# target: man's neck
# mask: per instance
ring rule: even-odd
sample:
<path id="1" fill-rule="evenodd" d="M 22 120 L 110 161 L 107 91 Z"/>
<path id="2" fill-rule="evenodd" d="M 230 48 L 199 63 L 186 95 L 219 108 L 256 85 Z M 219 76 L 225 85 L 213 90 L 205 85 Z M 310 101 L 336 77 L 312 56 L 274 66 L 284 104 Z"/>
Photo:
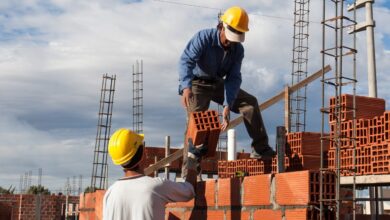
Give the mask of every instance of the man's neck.
<path id="1" fill-rule="evenodd" d="M 138 170 L 125 170 L 125 177 L 129 177 L 140 176 L 144 174 L 142 173 Z"/>

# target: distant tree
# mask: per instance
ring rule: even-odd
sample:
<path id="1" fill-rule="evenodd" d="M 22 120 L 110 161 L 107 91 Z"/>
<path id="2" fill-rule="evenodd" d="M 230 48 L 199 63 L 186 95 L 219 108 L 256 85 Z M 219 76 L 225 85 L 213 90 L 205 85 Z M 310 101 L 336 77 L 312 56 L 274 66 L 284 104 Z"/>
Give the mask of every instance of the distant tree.
<path id="1" fill-rule="evenodd" d="M 97 188 L 89 186 L 85 188 L 84 193 L 92 193 L 96 191 L 97 189 Z"/>
<path id="2" fill-rule="evenodd" d="M 14 194 L 15 188 L 14 186 L 12 189 L 12 185 L 7 189 L 0 187 L 0 194 Z"/>
<path id="3" fill-rule="evenodd" d="M 37 186 L 32 186 L 28 189 L 27 194 L 37 194 L 50 195 L 51 193 L 48 189 L 43 186 L 39 185 Z"/>

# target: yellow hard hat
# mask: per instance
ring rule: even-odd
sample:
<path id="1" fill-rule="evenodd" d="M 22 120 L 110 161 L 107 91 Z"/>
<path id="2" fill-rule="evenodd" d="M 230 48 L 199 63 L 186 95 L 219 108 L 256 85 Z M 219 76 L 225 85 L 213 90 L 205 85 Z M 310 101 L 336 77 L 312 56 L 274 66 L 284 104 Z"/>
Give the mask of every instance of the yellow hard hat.
<path id="1" fill-rule="evenodd" d="M 222 16 L 221 17 L 221 21 L 223 22 L 235 30 L 243 33 L 249 31 L 248 26 L 249 20 L 247 12 L 243 9 L 237 6 L 233 6 L 226 10 Z"/>
<path id="2" fill-rule="evenodd" d="M 139 147 L 143 144 L 144 136 L 143 134 L 138 134 L 128 129 L 122 128 L 114 132 L 109 141 L 108 147 L 108 151 L 111 157 L 114 164 L 117 165 L 122 165 L 127 163 L 133 158 L 137 151 Z"/>

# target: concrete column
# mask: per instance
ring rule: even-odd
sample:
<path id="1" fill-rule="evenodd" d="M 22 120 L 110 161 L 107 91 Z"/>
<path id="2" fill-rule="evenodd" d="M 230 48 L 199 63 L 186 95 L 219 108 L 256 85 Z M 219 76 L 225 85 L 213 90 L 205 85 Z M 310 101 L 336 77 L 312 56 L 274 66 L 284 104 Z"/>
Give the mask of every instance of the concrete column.
<path id="1" fill-rule="evenodd" d="M 236 160 L 236 142 L 235 131 L 234 129 L 230 129 L 227 131 L 228 137 L 228 159 L 229 161 L 234 160 Z"/>
<path id="2" fill-rule="evenodd" d="M 371 24 L 373 25 L 368 25 L 366 29 L 367 51 L 367 55 L 368 63 L 367 61 L 368 73 L 368 81 L 369 97 L 377 97 L 377 90 L 376 69 L 375 51 L 374 30 L 374 23 L 373 16 L 372 3 L 368 1 L 365 5 L 366 9 L 366 22 L 367 24 Z"/>

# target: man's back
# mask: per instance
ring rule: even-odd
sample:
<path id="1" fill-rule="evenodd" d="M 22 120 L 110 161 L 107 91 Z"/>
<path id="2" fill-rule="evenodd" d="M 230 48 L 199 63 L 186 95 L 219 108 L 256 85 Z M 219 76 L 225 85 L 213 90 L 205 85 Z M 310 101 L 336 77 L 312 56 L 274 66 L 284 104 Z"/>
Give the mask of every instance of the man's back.
<path id="1" fill-rule="evenodd" d="M 194 197 L 194 191 L 192 186 L 189 182 L 179 183 L 160 178 L 153 178 L 146 176 L 138 176 L 130 178 L 124 178 L 117 181 L 107 190 L 103 202 L 103 220 L 137 220 L 141 219 L 148 220 L 164 219 L 165 207 L 166 203 L 171 202 L 187 201 Z"/>

